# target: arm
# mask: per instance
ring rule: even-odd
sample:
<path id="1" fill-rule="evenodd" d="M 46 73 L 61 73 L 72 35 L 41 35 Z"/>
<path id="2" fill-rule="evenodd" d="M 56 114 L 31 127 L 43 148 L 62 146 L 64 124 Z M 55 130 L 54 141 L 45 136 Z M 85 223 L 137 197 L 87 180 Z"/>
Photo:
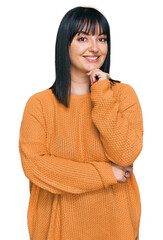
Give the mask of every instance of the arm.
<path id="1" fill-rule="evenodd" d="M 143 144 L 143 122 L 142 113 L 139 101 L 137 96 L 134 90 L 131 86 L 127 84 L 123 84 L 119 90 L 119 97 L 116 98 L 112 89 L 110 85 L 110 81 L 107 79 L 95 82 L 91 87 L 91 99 L 93 104 L 92 115 L 92 119 L 95 125 L 100 133 L 100 138 L 102 142 L 104 148 L 105 156 L 111 161 L 118 165 L 123 166 L 128 166 L 132 164 L 136 159 L 141 151 Z"/>
<path id="2" fill-rule="evenodd" d="M 42 110 L 42 106 L 40 101 L 37 97 L 33 96 L 27 101 L 24 112 L 22 121 L 21 123 L 19 141 L 19 148 L 21 159 L 23 169 L 26 176 L 32 182 L 38 186 L 42 188 L 55 194 L 68 194 L 66 193 L 78 194 L 101 189 L 106 188 L 111 184 L 118 183 L 112 170 L 111 163 L 107 162 L 96 162 L 84 163 L 73 161 L 75 160 L 66 159 L 52 155 L 47 151 L 47 139 L 46 124 Z"/>

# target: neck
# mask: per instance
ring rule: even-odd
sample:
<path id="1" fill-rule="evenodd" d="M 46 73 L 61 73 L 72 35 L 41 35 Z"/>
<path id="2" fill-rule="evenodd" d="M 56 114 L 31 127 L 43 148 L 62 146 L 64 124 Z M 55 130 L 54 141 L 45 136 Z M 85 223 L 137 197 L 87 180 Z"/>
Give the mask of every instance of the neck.
<path id="1" fill-rule="evenodd" d="M 75 71 L 71 71 L 71 95 L 79 95 L 86 94 L 90 92 L 89 87 L 90 80 L 89 76 L 85 75 L 87 74 L 83 72 L 78 73 L 80 72 L 76 73 Z"/>

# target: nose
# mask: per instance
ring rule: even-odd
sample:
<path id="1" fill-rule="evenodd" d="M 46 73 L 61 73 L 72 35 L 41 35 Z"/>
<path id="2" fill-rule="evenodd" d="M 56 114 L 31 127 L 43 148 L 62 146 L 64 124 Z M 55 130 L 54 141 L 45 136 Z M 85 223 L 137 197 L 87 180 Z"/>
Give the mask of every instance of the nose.
<path id="1" fill-rule="evenodd" d="M 89 51 L 94 52 L 98 52 L 99 51 L 98 44 L 95 39 L 91 39 L 89 49 Z"/>

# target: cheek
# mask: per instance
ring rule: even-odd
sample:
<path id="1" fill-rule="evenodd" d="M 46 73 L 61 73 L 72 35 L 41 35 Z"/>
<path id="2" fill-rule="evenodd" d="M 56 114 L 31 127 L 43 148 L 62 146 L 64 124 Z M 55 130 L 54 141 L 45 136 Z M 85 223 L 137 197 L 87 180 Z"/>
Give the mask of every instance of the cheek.
<path id="1" fill-rule="evenodd" d="M 103 55 L 107 56 L 105 55 L 107 55 L 108 47 L 109 46 L 103 46 L 102 51 Z"/>
<path id="2" fill-rule="evenodd" d="M 83 51 L 83 48 L 80 46 L 74 44 L 73 47 L 72 45 L 70 49 L 69 47 L 69 54 L 70 58 L 75 58 L 81 55 L 82 55 Z"/>
<path id="3" fill-rule="evenodd" d="M 85 51 L 85 46 L 83 45 L 82 47 L 82 44 L 77 44 L 75 45 L 74 46 L 74 52 L 73 50 L 74 54 L 74 55 L 79 56 L 83 55 Z"/>

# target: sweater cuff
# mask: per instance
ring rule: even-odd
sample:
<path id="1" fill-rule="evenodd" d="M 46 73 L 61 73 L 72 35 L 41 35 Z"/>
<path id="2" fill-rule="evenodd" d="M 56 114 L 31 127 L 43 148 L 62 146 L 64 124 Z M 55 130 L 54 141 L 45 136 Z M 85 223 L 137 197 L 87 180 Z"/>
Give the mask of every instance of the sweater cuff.
<path id="1" fill-rule="evenodd" d="M 103 183 L 104 187 L 105 188 L 107 189 L 110 185 L 118 183 L 117 182 L 117 180 L 112 169 L 111 163 L 110 161 L 104 162 L 100 162 L 94 161 L 89 163 L 91 164 L 95 167 L 99 174 Z"/>
<path id="2" fill-rule="evenodd" d="M 105 97 L 105 93 L 107 93 L 106 96 L 108 93 L 108 89 L 112 90 L 111 89 L 111 84 L 109 80 L 110 79 L 103 79 L 105 80 L 101 80 L 94 83 L 91 87 L 91 99 L 93 103 L 101 102 L 104 97 Z M 110 92 L 112 92 L 111 90 Z"/>

